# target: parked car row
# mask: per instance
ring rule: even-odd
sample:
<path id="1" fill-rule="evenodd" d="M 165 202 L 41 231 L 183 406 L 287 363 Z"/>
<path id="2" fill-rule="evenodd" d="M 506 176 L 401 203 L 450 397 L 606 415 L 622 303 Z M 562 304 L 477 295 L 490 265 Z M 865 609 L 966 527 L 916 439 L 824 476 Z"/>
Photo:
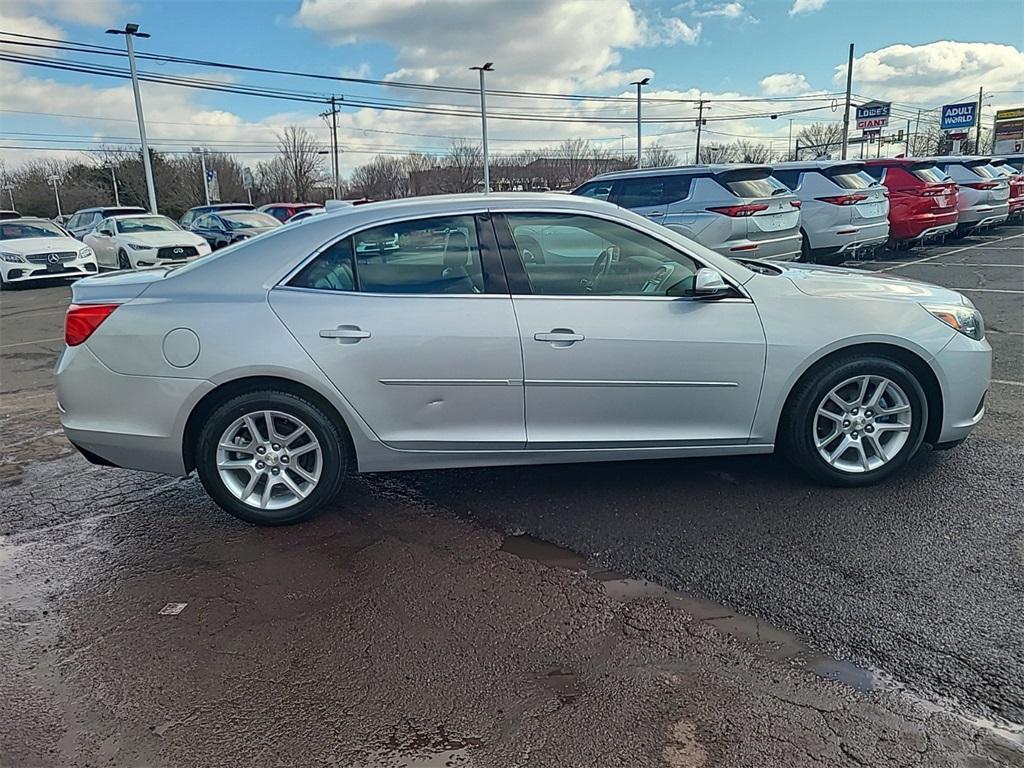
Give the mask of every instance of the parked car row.
<path id="1" fill-rule="evenodd" d="M 835 261 L 871 253 L 887 244 L 902 247 L 1000 224 L 1010 217 L 1024 216 L 1024 157 L 1003 158 L 979 157 L 895 158 L 864 160 L 787 162 L 770 165 L 706 165 L 622 171 L 600 175 L 574 190 L 574 194 L 608 201 L 638 213 L 727 256 L 774 260 Z"/>

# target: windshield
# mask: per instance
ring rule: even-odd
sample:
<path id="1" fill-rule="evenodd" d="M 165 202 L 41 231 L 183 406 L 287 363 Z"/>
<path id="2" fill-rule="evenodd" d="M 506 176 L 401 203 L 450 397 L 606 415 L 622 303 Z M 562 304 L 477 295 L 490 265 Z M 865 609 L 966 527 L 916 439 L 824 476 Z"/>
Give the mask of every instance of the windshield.
<path id="1" fill-rule="evenodd" d="M 37 222 L 0 223 L 0 240 L 13 240 L 27 238 L 50 237 L 63 237 L 67 235 L 56 226 L 47 222 L 41 221 Z"/>
<path id="2" fill-rule="evenodd" d="M 845 189 L 864 189 L 879 183 L 860 166 L 852 165 L 824 169 L 822 173 L 837 185 Z"/>
<path id="3" fill-rule="evenodd" d="M 923 164 L 910 167 L 910 172 L 917 178 L 927 183 L 946 183 L 949 179 L 946 173 L 933 164 Z"/>
<path id="4" fill-rule="evenodd" d="M 219 214 L 221 218 L 229 228 L 233 230 L 271 227 L 280 225 L 280 222 L 272 216 L 259 212 L 239 211 Z"/>
<path id="5" fill-rule="evenodd" d="M 158 216 L 148 216 L 146 217 L 138 217 L 118 219 L 115 222 L 118 232 L 122 234 L 129 234 L 149 232 L 174 231 L 181 229 L 178 225 L 166 217 Z"/>

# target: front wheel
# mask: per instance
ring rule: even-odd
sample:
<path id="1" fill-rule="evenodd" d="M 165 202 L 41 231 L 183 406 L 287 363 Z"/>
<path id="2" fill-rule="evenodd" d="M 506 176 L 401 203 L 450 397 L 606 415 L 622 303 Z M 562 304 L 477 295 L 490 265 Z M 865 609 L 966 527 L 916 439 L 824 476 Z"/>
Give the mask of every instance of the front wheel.
<path id="1" fill-rule="evenodd" d="M 318 406 L 295 394 L 274 390 L 263 390 L 236 396 L 217 407 L 206 421 L 195 446 L 196 463 L 200 479 L 212 499 L 227 512 L 247 522 L 260 525 L 281 525 L 295 523 L 307 518 L 336 495 L 345 477 L 348 462 L 347 445 L 334 421 Z"/>
<path id="2" fill-rule="evenodd" d="M 928 418 L 927 400 L 920 384 L 912 372 L 894 360 L 878 357 L 866 357 L 842 361 L 811 373 L 794 394 L 786 414 L 781 436 L 790 458 L 812 478 L 831 485 L 846 486 L 868 485 L 886 479 L 906 465 L 921 447 Z"/>
<path id="3" fill-rule="evenodd" d="M 128 253 L 122 250 L 118 252 L 118 269 L 123 270 L 132 270 L 133 268 Z"/>

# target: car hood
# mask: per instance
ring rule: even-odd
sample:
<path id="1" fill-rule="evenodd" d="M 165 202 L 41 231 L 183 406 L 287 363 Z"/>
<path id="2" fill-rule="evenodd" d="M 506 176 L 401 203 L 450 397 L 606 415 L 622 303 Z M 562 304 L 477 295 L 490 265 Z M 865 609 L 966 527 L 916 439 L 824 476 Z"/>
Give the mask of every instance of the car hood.
<path id="1" fill-rule="evenodd" d="M 809 264 L 773 264 L 782 270 L 782 276 L 789 279 L 800 292 L 811 296 L 837 298 L 857 298 L 953 304 L 971 304 L 962 294 L 946 288 L 888 273 Z"/>
<path id="2" fill-rule="evenodd" d="M 36 237 L 7 240 L 0 241 L 0 251 L 23 255 L 54 252 L 78 251 L 84 247 L 83 243 L 73 238 L 62 236 L 54 236 L 50 237 Z"/>
<path id="3" fill-rule="evenodd" d="M 160 247 L 190 245 L 195 246 L 206 243 L 204 239 L 193 233 L 184 231 L 168 231 L 164 232 L 154 232 L 123 234 L 118 236 L 119 242 L 137 244 L 149 247 Z"/>

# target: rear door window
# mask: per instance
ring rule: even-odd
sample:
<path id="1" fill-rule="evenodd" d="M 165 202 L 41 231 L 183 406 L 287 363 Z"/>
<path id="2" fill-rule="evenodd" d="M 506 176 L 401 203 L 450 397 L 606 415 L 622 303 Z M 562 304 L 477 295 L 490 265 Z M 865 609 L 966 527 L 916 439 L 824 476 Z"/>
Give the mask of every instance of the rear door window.
<path id="1" fill-rule="evenodd" d="M 768 169 L 742 169 L 744 170 L 728 171 L 718 175 L 718 181 L 735 195 L 741 198 L 764 198 L 790 191 L 788 187 L 773 177 Z"/>
<path id="2" fill-rule="evenodd" d="M 845 189 L 865 189 L 877 183 L 861 166 L 837 166 L 823 169 L 821 172 L 834 183 L 838 186 Z"/>
<path id="3" fill-rule="evenodd" d="M 688 196 L 689 176 L 671 175 L 621 179 L 617 184 L 614 199 L 617 204 L 628 209 L 642 208 L 670 204 Z"/>
<path id="4" fill-rule="evenodd" d="M 585 184 L 576 191 L 575 194 L 596 199 L 604 200 L 608 200 L 614 182 L 611 179 L 606 181 L 596 181 Z"/>

